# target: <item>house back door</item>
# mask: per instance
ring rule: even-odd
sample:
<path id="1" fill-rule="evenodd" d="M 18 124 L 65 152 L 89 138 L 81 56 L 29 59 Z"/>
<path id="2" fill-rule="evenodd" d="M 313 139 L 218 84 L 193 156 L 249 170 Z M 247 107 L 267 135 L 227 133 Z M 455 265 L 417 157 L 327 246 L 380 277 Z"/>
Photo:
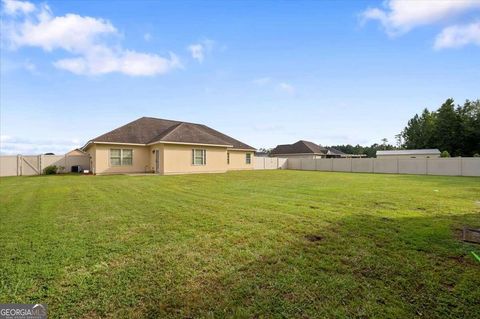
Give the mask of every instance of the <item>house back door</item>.
<path id="1" fill-rule="evenodd" d="M 159 150 L 155 150 L 155 172 L 158 173 L 159 173 L 160 169 L 160 154 Z"/>

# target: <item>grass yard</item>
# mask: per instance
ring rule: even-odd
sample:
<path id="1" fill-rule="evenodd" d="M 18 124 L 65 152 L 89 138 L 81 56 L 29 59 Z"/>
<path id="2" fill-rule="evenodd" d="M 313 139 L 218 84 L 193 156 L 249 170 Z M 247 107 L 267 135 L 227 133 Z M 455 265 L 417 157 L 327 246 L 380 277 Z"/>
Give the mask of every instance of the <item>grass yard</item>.
<path id="1" fill-rule="evenodd" d="M 208 175 L 158 176 L 52 176 L 0 178 L 0 303 L 47 303 L 51 318 L 64 317 L 94 318 L 98 317 L 247 318 L 414 318 L 480 318 L 480 263 L 473 258 L 469 251 L 480 253 L 480 245 L 461 243 L 459 230 L 464 225 L 480 228 L 480 178 L 357 174 L 298 171 L 253 171 Z"/>

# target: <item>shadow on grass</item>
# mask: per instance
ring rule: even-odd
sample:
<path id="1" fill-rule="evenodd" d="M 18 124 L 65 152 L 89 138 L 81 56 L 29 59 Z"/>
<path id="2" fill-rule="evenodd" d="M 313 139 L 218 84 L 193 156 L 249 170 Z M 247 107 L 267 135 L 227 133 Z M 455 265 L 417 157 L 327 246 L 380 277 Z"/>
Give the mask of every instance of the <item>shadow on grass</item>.
<path id="1" fill-rule="evenodd" d="M 265 317 L 289 317 L 293 318 L 334 317 L 364 318 L 385 317 L 471 318 L 479 317 L 478 301 L 480 297 L 480 265 L 468 255 L 470 250 L 480 250 L 478 246 L 461 242 L 456 237 L 455 233 L 463 224 L 479 227 L 480 223 L 477 213 L 454 216 L 396 218 L 368 215 L 361 215 L 345 218 L 324 228 L 310 230 L 304 233 L 279 234 L 279 241 L 275 243 L 275 238 L 266 239 L 274 248 L 271 253 L 259 255 L 241 264 L 233 265 L 231 270 L 222 270 L 215 274 L 202 274 L 190 280 L 187 289 L 180 289 L 167 296 L 156 295 L 141 315 L 148 317 L 201 317 L 205 316 L 250 318 Z"/>

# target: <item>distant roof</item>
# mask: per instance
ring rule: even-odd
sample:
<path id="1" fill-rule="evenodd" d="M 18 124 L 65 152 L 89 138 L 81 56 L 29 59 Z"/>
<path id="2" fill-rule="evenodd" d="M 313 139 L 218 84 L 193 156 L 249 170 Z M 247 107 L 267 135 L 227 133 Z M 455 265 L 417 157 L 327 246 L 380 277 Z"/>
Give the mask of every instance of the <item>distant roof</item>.
<path id="1" fill-rule="evenodd" d="M 328 153 L 327 151 L 327 155 L 333 155 L 346 156 L 347 154 L 339 150 L 332 147 L 327 147 Z"/>
<path id="2" fill-rule="evenodd" d="M 93 139 L 89 142 L 105 142 L 135 144 L 148 144 L 156 142 L 170 142 L 219 145 L 241 149 L 255 150 L 254 148 L 233 138 L 202 124 L 191 123 L 178 121 L 147 117 L 143 117 L 136 120 Z"/>
<path id="3" fill-rule="evenodd" d="M 326 149 L 312 142 L 301 140 L 292 144 L 287 144 L 279 145 L 273 149 L 270 154 L 274 155 L 285 154 L 324 154 L 328 151 Z"/>
<path id="4" fill-rule="evenodd" d="M 376 153 L 377 157 L 379 155 L 439 155 L 442 153 L 437 149 L 412 149 L 410 150 L 387 150 L 377 151 Z"/>

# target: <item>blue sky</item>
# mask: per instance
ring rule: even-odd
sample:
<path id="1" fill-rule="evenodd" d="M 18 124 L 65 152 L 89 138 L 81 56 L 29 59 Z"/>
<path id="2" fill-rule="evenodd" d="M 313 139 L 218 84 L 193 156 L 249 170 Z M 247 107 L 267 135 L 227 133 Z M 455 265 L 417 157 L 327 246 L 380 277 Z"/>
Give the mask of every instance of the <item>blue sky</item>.
<path id="1" fill-rule="evenodd" d="M 480 99 L 480 0 L 406 1 L 399 0 L 373 1 L 67 1 L 25 2 L 2 0 L 1 91 L 0 100 L 1 150 L 4 154 L 52 152 L 60 153 L 82 145 L 90 139 L 142 116 L 149 116 L 203 123 L 256 147 L 269 147 L 304 139 L 325 145 L 342 144 L 371 144 L 386 136 L 393 144 L 395 135 L 403 129 L 409 118 L 426 107 L 434 109 L 450 96 L 460 103 L 467 99 Z"/>

